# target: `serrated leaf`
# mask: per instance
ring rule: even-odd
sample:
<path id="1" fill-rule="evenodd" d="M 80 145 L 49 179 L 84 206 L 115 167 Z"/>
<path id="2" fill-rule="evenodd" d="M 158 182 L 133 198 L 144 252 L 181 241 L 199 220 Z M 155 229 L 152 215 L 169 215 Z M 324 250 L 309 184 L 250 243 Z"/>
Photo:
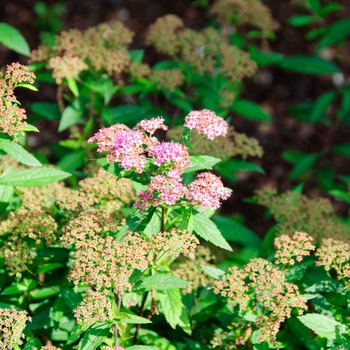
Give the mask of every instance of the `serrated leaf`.
<path id="1" fill-rule="evenodd" d="M 199 236 L 217 246 L 232 252 L 232 249 L 223 236 L 213 221 L 212 221 L 201 213 L 196 213 L 198 214 L 193 215 L 191 219 L 190 226 L 190 231 L 195 231 Z"/>
<path id="2" fill-rule="evenodd" d="M 327 339 L 332 340 L 336 339 L 337 335 L 346 334 L 347 330 L 346 326 L 338 322 L 333 319 L 323 315 L 317 314 L 308 314 L 306 315 L 298 316 L 298 318 L 305 326 L 309 328 L 318 335 Z"/>
<path id="3" fill-rule="evenodd" d="M 29 187 L 40 186 L 63 180 L 72 175 L 68 173 L 54 168 L 39 167 L 41 168 L 37 168 L 27 169 L 0 176 L 0 185 L 12 186 L 23 187 Z"/>
<path id="4" fill-rule="evenodd" d="M 27 42 L 20 32 L 15 28 L 5 23 L 0 23 L 0 43 L 1 43 L 12 50 L 13 50 L 28 57 L 30 53 L 30 49 L 27 43 Z"/>
<path id="5" fill-rule="evenodd" d="M 124 225 L 122 229 L 118 232 L 117 237 L 118 240 L 123 238 L 122 237 L 129 231 L 136 232 L 141 232 L 146 228 L 152 217 L 157 208 L 153 207 L 152 207 L 140 212 L 137 208 L 134 212 L 132 216 L 127 219 L 126 225 Z"/>
<path id="6" fill-rule="evenodd" d="M 215 279 L 220 279 L 225 273 L 225 272 L 219 269 L 215 268 L 209 266 L 201 265 L 201 268 L 211 277 Z"/>
<path id="7" fill-rule="evenodd" d="M 175 329 L 177 324 L 179 323 L 183 307 L 182 304 L 182 299 L 180 289 L 170 289 L 156 295 L 159 300 L 164 313 L 165 318 L 172 328 Z"/>
<path id="8" fill-rule="evenodd" d="M 112 325 L 108 323 L 99 323 L 94 325 L 86 331 L 82 339 L 79 343 L 78 348 L 78 350 L 93 350 L 97 349 L 98 346 L 101 345 L 104 340 L 104 338 L 110 334 L 110 330 Z"/>
<path id="9" fill-rule="evenodd" d="M 190 160 L 192 164 L 193 165 L 184 169 L 184 173 L 189 173 L 197 171 L 207 169 L 205 170 L 209 170 L 213 169 L 213 166 L 221 161 L 219 158 L 203 155 L 196 155 L 190 157 Z"/>
<path id="10" fill-rule="evenodd" d="M 285 58 L 277 63 L 278 66 L 287 70 L 288 70 L 300 73 L 309 74 L 317 74 L 315 75 L 324 74 L 329 74 L 340 73 L 339 69 L 336 65 L 329 61 L 327 61 L 317 56 L 299 55 L 301 56 L 293 56 Z"/>
<path id="11" fill-rule="evenodd" d="M 22 126 L 20 130 L 26 132 L 39 132 L 39 130 L 34 126 L 30 124 L 27 124 L 23 126 L 23 128 Z"/>
<path id="12" fill-rule="evenodd" d="M 182 328 L 184 332 L 185 332 L 190 335 L 192 334 L 191 323 L 189 317 L 188 312 L 184 306 L 183 305 L 182 310 L 178 324 L 178 326 Z"/>
<path id="13" fill-rule="evenodd" d="M 234 101 L 234 102 L 231 108 L 232 111 L 240 115 L 245 117 L 245 118 L 259 121 L 270 122 L 272 121 L 272 118 L 263 108 L 256 104 L 248 100 L 241 99 Z"/>
<path id="14" fill-rule="evenodd" d="M 139 315 L 134 314 L 130 311 L 129 310 L 125 310 L 125 312 L 120 312 L 115 315 L 114 320 L 118 321 L 116 322 L 121 322 L 131 324 L 147 324 L 152 323 L 151 321 L 143 317 L 137 316 Z"/>
<path id="15" fill-rule="evenodd" d="M 75 325 L 75 326 L 72 331 L 71 331 L 66 344 L 69 345 L 73 343 L 80 338 L 80 336 L 90 328 L 94 323 L 81 323 L 83 324 L 79 324 Z"/>
<path id="16" fill-rule="evenodd" d="M 21 146 L 17 143 L 11 140 L 4 139 L 0 139 L 0 149 L 3 149 L 6 153 L 19 162 L 26 165 L 33 166 L 41 166 L 41 163 L 32 155 Z"/>
<path id="17" fill-rule="evenodd" d="M 161 291 L 177 288 L 182 288 L 190 284 L 190 282 L 185 281 L 178 277 L 174 276 L 170 274 L 156 274 L 150 276 L 142 277 L 135 282 L 133 289 L 133 291 L 142 291 L 159 290 L 163 290 Z"/>

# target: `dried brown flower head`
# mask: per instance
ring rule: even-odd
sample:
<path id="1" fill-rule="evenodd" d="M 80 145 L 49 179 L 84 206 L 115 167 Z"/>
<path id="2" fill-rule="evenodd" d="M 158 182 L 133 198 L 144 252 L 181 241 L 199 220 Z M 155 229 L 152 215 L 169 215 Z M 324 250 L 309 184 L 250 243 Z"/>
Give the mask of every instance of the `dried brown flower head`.
<path id="1" fill-rule="evenodd" d="M 245 265 L 243 269 L 239 269 L 231 266 L 223 280 L 213 281 L 213 286 L 214 292 L 228 298 L 228 301 L 234 306 L 238 305 L 241 313 L 248 309 L 256 316 L 254 322 L 259 331 L 259 341 L 267 340 L 271 343 L 275 343 L 277 334 L 280 328 L 281 323 L 291 316 L 291 312 L 293 308 L 297 308 L 300 315 L 307 309 L 306 300 L 300 296 L 297 285 L 286 282 L 284 273 L 271 263 L 266 260 L 257 257 Z"/>
<path id="2" fill-rule="evenodd" d="M 146 43 L 155 47 L 158 52 L 164 53 L 173 56 L 177 54 L 179 46 L 177 31 L 183 28 L 184 24 L 182 20 L 178 17 L 174 15 L 168 14 L 168 15 L 158 18 L 154 24 L 150 26 L 146 39 Z"/>
<path id="3" fill-rule="evenodd" d="M 304 232 L 295 232 L 292 237 L 285 235 L 275 238 L 274 244 L 277 249 L 275 256 L 275 263 L 278 264 L 280 263 L 284 265 L 294 265 L 296 261 L 301 262 L 304 256 L 309 256 L 311 251 L 315 250 L 315 246 L 311 244 L 313 238 Z"/>
<path id="4" fill-rule="evenodd" d="M 56 222 L 47 212 L 38 207 L 22 207 L 18 210 L 10 213 L 9 219 L 0 223 L 0 229 L 2 234 L 6 233 L 10 234 L 5 243 L 4 254 L 6 267 L 10 272 L 11 275 L 25 270 L 33 263 L 34 253 L 38 247 L 48 246 L 54 243 L 57 239 L 58 235 Z"/>
<path id="5" fill-rule="evenodd" d="M 131 63 L 129 70 L 130 75 L 134 78 L 137 79 L 148 77 L 150 76 L 151 71 L 150 67 L 146 64 L 142 63 Z"/>
<path id="6" fill-rule="evenodd" d="M 24 343 L 20 338 L 24 338 L 24 334 L 22 333 L 26 325 L 26 322 L 31 321 L 31 317 L 27 316 L 27 311 L 18 311 L 15 309 L 10 309 L 0 308 L 0 350 L 6 350 L 15 349 L 15 347 Z"/>
<path id="7" fill-rule="evenodd" d="M 67 56 L 56 56 L 49 59 L 48 64 L 48 68 L 51 68 L 53 71 L 53 77 L 55 78 L 58 85 L 62 84 L 62 79 L 64 78 L 68 80 L 72 78 L 76 78 L 81 72 L 88 69 L 88 65 L 80 58 L 76 56 L 71 56 L 65 55 Z"/>
<path id="8" fill-rule="evenodd" d="M 249 24 L 259 29 L 264 37 L 267 37 L 269 33 L 278 29 L 279 25 L 272 17 L 270 9 L 259 0 L 216 0 L 209 10 L 210 14 L 218 18 L 218 19 L 222 25 L 226 25 L 233 24 L 239 26 Z"/>
<path id="9" fill-rule="evenodd" d="M 250 156 L 254 156 L 261 157 L 263 154 L 263 150 L 259 145 L 257 140 L 253 138 L 250 138 L 244 134 L 236 132 L 233 126 L 228 126 L 228 131 L 225 137 L 219 136 L 212 140 L 205 139 L 194 130 L 192 131 L 191 138 L 191 143 L 195 146 L 192 151 L 194 154 L 203 155 L 208 155 L 225 160 L 235 156 L 240 156 L 244 159 Z M 167 133 L 167 137 L 178 141 L 181 140 L 183 127 L 177 127 L 170 129 Z"/>
<path id="10" fill-rule="evenodd" d="M 350 286 L 350 244 L 330 238 L 321 240 L 321 246 L 317 249 L 315 254 L 317 258 L 316 265 L 319 266 L 324 266 L 325 270 L 328 271 L 334 269 L 339 280 L 343 280 L 346 284 L 346 285 Z"/>
<path id="11" fill-rule="evenodd" d="M 111 76 L 115 75 L 119 75 L 129 67 L 131 59 L 126 47 L 132 40 L 133 34 L 120 22 L 103 23 L 82 31 L 75 29 L 64 31 L 57 37 L 54 47 L 48 50 L 45 46 L 31 53 L 31 62 L 45 62 L 49 68 L 54 68 L 54 75 L 60 83 L 64 77 L 67 79 L 78 74 L 89 66 L 94 70 L 98 72 L 104 71 Z"/>
<path id="12" fill-rule="evenodd" d="M 206 28 L 201 31 L 196 31 L 184 28 L 182 20 L 178 17 L 174 15 L 168 15 L 158 19 L 151 27 L 146 38 L 147 44 L 154 46 L 158 52 L 162 53 L 181 60 L 202 75 L 206 73 L 216 74 L 221 73 L 229 80 L 241 80 L 245 77 L 249 77 L 256 71 L 257 67 L 255 62 L 251 60 L 249 54 L 231 45 L 226 38 L 219 32 L 213 28 Z"/>
<path id="13" fill-rule="evenodd" d="M 118 210 L 124 205 L 128 204 L 135 199 L 135 192 L 132 186 L 132 182 L 128 179 L 123 179 L 117 180 L 117 178 L 103 169 L 100 168 L 97 173 L 93 175 L 93 177 L 82 180 L 79 183 L 80 188 L 77 190 L 66 188 L 61 191 L 56 191 L 54 195 L 57 205 L 63 210 L 78 213 L 98 204 L 108 212 Z"/>
<path id="14" fill-rule="evenodd" d="M 256 192 L 255 198 L 258 204 L 268 207 L 277 222 L 276 230 L 279 235 L 285 234 L 290 235 L 296 231 L 306 232 L 313 237 L 317 244 L 321 239 L 330 237 L 341 240 L 349 241 L 350 237 L 349 233 L 350 231 L 349 226 L 343 223 L 336 217 L 333 206 L 329 200 L 324 198 L 320 198 L 310 199 L 303 195 L 293 191 L 286 192 L 279 195 L 275 189 L 271 188 L 264 188 Z"/>
<path id="15" fill-rule="evenodd" d="M 27 124 L 25 120 L 27 118 L 25 110 L 19 107 L 19 103 L 14 93 L 14 90 L 19 84 L 24 83 L 33 84 L 35 77 L 34 73 L 28 71 L 28 68 L 18 63 L 14 63 L 7 66 L 5 74 L 0 73 L 0 132 L 13 136 L 15 141 L 19 134 L 24 134 L 23 129 Z"/>
<path id="16" fill-rule="evenodd" d="M 155 83 L 158 89 L 165 89 L 170 91 L 174 91 L 174 90 L 182 85 L 184 81 L 184 75 L 183 75 L 181 70 L 179 69 L 173 68 L 175 69 L 161 69 L 153 70 L 149 76 L 149 80 Z"/>

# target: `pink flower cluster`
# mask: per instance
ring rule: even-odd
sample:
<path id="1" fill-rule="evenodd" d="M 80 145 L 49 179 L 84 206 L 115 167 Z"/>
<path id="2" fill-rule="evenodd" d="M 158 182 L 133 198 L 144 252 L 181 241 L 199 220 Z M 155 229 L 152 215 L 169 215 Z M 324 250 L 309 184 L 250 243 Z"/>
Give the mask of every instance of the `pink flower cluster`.
<path id="1" fill-rule="evenodd" d="M 189 190 L 187 198 L 194 204 L 198 204 L 204 207 L 209 207 L 213 209 L 218 209 L 220 206 L 220 199 L 228 199 L 231 193 L 231 191 L 223 186 L 221 179 L 217 176 L 208 172 L 197 174 L 197 179 L 190 184 L 189 185 Z"/>
<path id="2" fill-rule="evenodd" d="M 205 109 L 203 110 L 190 112 L 186 118 L 185 117 L 185 122 L 184 126 L 190 129 L 194 129 L 200 134 L 204 134 L 208 139 L 212 140 L 218 136 L 224 136 L 227 134 L 228 126 L 224 119 L 218 116 L 213 112 L 209 110 Z"/>
<path id="3" fill-rule="evenodd" d="M 164 118 L 158 117 L 147 120 L 146 119 L 141 121 L 136 125 L 135 129 L 140 129 L 146 132 L 150 133 L 150 135 L 153 135 L 156 130 L 161 129 L 165 131 L 169 129 L 168 128 L 165 124 L 164 126 Z"/>
<path id="4" fill-rule="evenodd" d="M 146 165 L 146 156 L 143 154 L 144 150 L 142 146 L 144 142 L 144 136 L 142 132 L 137 130 L 129 130 L 125 131 L 121 131 L 116 134 L 114 140 L 114 144 L 110 150 L 115 162 L 119 163 L 121 167 L 127 170 L 135 169 L 137 173 L 141 173 Z"/>
<path id="5" fill-rule="evenodd" d="M 221 179 L 217 176 L 208 172 L 197 175 L 197 179 L 190 184 L 187 187 L 181 183 L 181 179 L 172 178 L 168 176 L 160 175 L 156 175 L 151 181 L 149 185 L 149 190 L 139 192 L 140 200 L 133 206 L 138 208 L 142 211 L 149 205 L 156 206 L 164 202 L 168 205 L 174 205 L 178 200 L 185 199 L 189 200 L 191 205 L 200 205 L 204 208 L 218 209 L 220 206 L 220 199 L 227 199 L 231 195 L 231 191 L 223 186 Z"/>

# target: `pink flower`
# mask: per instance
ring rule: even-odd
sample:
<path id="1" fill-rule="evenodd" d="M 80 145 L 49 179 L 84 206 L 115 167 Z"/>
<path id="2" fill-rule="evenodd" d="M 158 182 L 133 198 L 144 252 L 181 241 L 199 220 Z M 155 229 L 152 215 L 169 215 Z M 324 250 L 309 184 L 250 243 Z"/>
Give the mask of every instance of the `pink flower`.
<path id="1" fill-rule="evenodd" d="M 97 151 L 100 152 L 109 151 L 114 144 L 115 135 L 121 131 L 129 130 L 129 129 L 126 125 L 122 124 L 116 124 L 107 128 L 103 128 L 98 131 L 95 135 L 88 139 L 87 143 L 91 143 L 95 142 L 99 145 Z"/>
<path id="2" fill-rule="evenodd" d="M 198 204 L 205 208 L 209 207 L 213 209 L 217 209 L 221 206 L 220 199 L 227 199 L 231 195 L 231 191 L 223 186 L 221 179 L 217 176 L 208 172 L 197 174 L 197 179 L 188 185 L 189 191 L 187 197 L 194 205 Z"/>
<path id="3" fill-rule="evenodd" d="M 135 169 L 137 173 L 141 173 L 145 167 L 147 158 L 144 154 L 144 150 L 142 146 L 144 142 L 144 136 L 141 131 L 135 130 L 125 130 L 118 132 L 115 136 L 114 140 L 114 144 L 110 150 L 110 154 L 108 158 L 109 162 L 115 161 L 119 163 L 121 167 L 127 170 Z"/>
<path id="4" fill-rule="evenodd" d="M 147 152 L 150 157 L 155 156 L 155 160 L 154 165 L 160 166 L 165 162 L 169 163 L 172 162 L 176 163 L 181 164 L 185 167 L 191 164 L 189 161 L 190 158 L 188 150 L 185 146 L 180 143 L 171 141 L 172 142 L 163 142 L 157 145 L 154 145 L 147 148 Z"/>
<path id="5" fill-rule="evenodd" d="M 185 185 L 183 185 L 179 179 L 167 177 L 162 175 L 157 175 L 153 177 L 149 185 L 149 188 L 151 192 L 157 191 L 159 194 L 159 198 L 163 201 L 168 205 L 172 205 L 178 200 L 185 196 L 187 193 L 187 189 Z"/>
<path id="6" fill-rule="evenodd" d="M 135 128 L 136 129 L 141 129 L 151 134 L 152 135 L 157 129 L 161 129 L 165 131 L 169 128 L 167 126 L 163 124 L 164 122 L 164 118 L 158 117 L 157 118 L 153 118 L 149 120 L 143 120 L 136 125 Z"/>
<path id="7" fill-rule="evenodd" d="M 185 117 L 185 122 L 184 126 L 190 129 L 195 129 L 200 134 L 206 135 L 208 139 L 212 140 L 218 136 L 224 136 L 227 134 L 228 126 L 224 119 L 218 116 L 213 112 L 209 110 L 205 109 L 203 110 L 190 112 L 186 118 Z"/>

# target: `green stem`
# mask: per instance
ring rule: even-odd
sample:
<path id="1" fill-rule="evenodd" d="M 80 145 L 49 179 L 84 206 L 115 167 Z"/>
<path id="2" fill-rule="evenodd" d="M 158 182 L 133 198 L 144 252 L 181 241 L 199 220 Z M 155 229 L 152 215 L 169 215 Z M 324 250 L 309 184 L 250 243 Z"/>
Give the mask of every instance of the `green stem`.
<path id="1" fill-rule="evenodd" d="M 139 316 L 141 317 L 143 316 L 143 312 L 148 295 L 149 292 L 148 291 L 144 294 L 142 302 L 140 309 Z M 135 332 L 133 339 L 133 345 L 136 345 L 137 341 L 138 334 L 140 329 L 140 324 L 137 324 Z"/>

